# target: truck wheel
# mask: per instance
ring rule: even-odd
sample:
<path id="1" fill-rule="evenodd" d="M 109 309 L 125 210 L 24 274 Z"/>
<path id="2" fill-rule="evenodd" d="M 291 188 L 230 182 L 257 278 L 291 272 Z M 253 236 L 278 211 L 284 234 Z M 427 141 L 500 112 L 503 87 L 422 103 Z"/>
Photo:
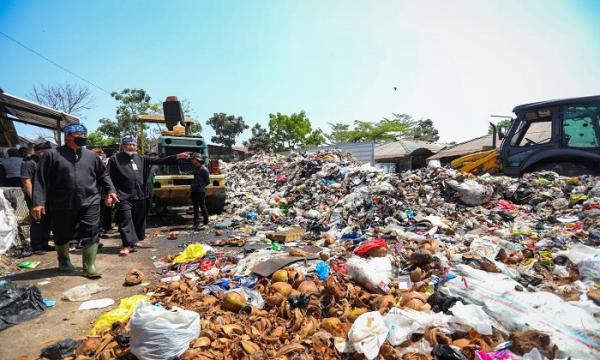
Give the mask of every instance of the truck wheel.
<path id="1" fill-rule="evenodd" d="M 206 203 L 209 214 L 221 214 L 224 210 L 225 205 L 226 201 L 226 195 L 224 191 L 220 191 L 218 192 L 206 197 Z"/>
<path id="2" fill-rule="evenodd" d="M 550 162 L 537 165 L 525 171 L 529 172 L 553 171 L 563 176 L 574 176 L 589 175 L 593 175 L 597 174 L 597 172 L 584 164 L 579 162 Z"/>

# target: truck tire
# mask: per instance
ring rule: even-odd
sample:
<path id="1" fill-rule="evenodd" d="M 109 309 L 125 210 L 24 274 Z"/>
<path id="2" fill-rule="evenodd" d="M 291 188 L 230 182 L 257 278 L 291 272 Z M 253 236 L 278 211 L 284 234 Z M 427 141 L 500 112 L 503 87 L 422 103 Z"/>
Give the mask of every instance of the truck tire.
<path id="1" fill-rule="evenodd" d="M 206 197 L 206 201 L 207 209 L 209 214 L 221 214 L 224 210 L 226 202 L 226 196 L 225 191 L 220 191 L 218 192 Z"/>
<path id="2" fill-rule="evenodd" d="M 560 175 L 565 176 L 597 175 L 595 174 L 599 173 L 593 169 L 585 164 L 580 162 L 570 162 L 563 161 L 559 162 L 549 162 L 536 165 L 526 170 L 526 172 L 554 171 Z"/>

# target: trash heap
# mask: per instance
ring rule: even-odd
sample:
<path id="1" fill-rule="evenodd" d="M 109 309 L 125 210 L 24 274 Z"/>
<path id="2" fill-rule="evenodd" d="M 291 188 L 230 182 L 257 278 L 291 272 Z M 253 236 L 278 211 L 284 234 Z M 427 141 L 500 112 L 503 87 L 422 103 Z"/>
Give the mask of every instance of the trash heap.
<path id="1" fill-rule="evenodd" d="M 183 359 L 466 359 L 600 359 L 600 185 L 593 176 L 566 178 L 550 172 L 529 174 L 519 179 L 500 176 L 468 176 L 446 168 L 426 169 L 394 175 L 358 163 L 347 153 L 330 151 L 305 154 L 293 153 L 288 157 L 263 154 L 227 167 L 229 213 L 215 225 L 215 234 L 228 237 L 202 244 L 190 243 L 181 253 L 159 260 L 164 268 L 155 274 L 158 283 L 133 302 L 128 300 L 124 310 L 97 320 L 91 336 L 75 351 L 76 356 L 158 359 L 179 356 Z"/>

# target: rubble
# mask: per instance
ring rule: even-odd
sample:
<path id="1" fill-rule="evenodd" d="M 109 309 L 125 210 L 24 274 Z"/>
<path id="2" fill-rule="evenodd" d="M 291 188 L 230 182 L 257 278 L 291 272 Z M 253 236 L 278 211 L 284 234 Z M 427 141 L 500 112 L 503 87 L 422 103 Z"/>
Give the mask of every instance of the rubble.
<path id="1" fill-rule="evenodd" d="M 427 169 L 387 175 L 368 165 L 360 164 L 345 152 L 329 151 L 306 154 L 292 152 L 288 157 L 263 153 L 247 160 L 222 167 L 228 172 L 228 212 L 213 226 L 223 238 L 206 244 L 188 243 L 183 251 L 162 260 L 168 267 L 156 273 L 157 283 L 146 291 L 150 302 L 166 309 L 179 308 L 199 313 L 200 331 L 181 359 L 275 358 L 302 359 L 376 358 L 381 359 L 521 359 L 541 354 L 548 358 L 600 358 L 599 288 L 600 284 L 600 186 L 593 176 L 566 178 L 550 172 L 528 174 L 519 179 L 489 175 L 474 177 L 445 168 Z M 110 316 L 94 332 L 111 336 L 110 344 L 116 344 L 118 332 L 110 329 Z M 127 345 L 110 345 L 113 353 L 127 351 Z M 118 321 L 123 323 L 134 310 L 131 304 Z M 119 333 L 128 333 L 125 325 Z"/>

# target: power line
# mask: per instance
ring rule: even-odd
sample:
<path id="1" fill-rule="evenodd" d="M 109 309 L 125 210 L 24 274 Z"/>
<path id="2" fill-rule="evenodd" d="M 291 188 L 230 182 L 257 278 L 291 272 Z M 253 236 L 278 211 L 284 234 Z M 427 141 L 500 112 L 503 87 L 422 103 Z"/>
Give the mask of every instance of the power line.
<path id="1" fill-rule="evenodd" d="M 1 31 L 0 30 L 0 35 L 2 35 L 25 49 L 31 52 L 64 71 L 87 83 L 96 88 L 109 95 L 110 95 L 110 92 L 96 84 L 90 81 L 68 69 L 52 60 L 35 50 L 15 39 Z"/>

